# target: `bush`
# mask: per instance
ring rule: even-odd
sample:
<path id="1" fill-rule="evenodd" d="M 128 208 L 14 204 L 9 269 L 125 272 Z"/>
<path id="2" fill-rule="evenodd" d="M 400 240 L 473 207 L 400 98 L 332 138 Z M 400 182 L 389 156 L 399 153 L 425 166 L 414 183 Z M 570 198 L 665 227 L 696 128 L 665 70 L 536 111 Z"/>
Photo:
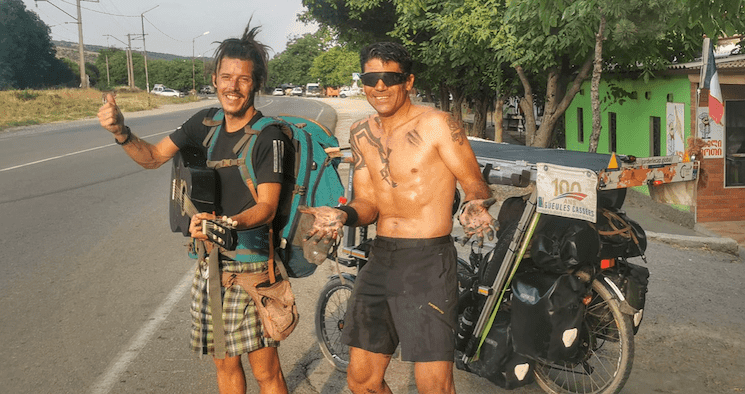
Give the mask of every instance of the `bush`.
<path id="1" fill-rule="evenodd" d="M 16 98 L 21 101 L 31 101 L 36 99 L 39 95 L 40 94 L 33 91 L 27 90 L 23 90 L 15 93 Z"/>

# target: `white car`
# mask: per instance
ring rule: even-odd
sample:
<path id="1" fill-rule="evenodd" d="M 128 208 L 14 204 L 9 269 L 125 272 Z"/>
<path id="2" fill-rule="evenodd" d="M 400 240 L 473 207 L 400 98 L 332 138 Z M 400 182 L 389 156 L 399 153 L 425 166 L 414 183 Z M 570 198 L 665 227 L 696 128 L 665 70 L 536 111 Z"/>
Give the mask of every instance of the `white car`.
<path id="1" fill-rule="evenodd" d="M 363 92 L 361 88 L 342 87 L 339 93 L 339 97 L 343 98 L 348 97 L 357 96 L 363 94 Z"/>
<path id="2" fill-rule="evenodd" d="M 272 96 L 283 96 L 284 94 L 284 93 L 283 89 L 278 87 L 279 88 L 275 88 L 272 93 Z"/>
<path id="3" fill-rule="evenodd" d="M 161 85 L 156 85 L 151 92 L 153 94 L 164 96 L 173 97 L 183 97 L 184 95 L 183 93 L 177 90 L 173 89 L 167 88 Z"/>
<path id="4" fill-rule="evenodd" d="M 302 96 L 303 92 L 302 88 L 300 87 L 296 87 L 292 89 L 291 94 L 293 96 Z"/>

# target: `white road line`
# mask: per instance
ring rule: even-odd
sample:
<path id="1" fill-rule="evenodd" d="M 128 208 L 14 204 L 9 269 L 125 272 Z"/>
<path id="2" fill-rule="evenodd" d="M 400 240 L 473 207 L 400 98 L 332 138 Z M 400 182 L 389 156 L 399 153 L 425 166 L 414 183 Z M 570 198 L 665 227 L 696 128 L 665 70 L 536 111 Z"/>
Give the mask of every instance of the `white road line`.
<path id="1" fill-rule="evenodd" d="M 79 151 L 69 153 L 62 155 L 57 156 L 39 160 L 32 162 L 18 165 L 6 168 L 0 169 L 0 172 L 3 172 L 25 167 L 50 161 L 62 158 L 76 155 L 93 151 L 108 147 L 118 145 L 115 143 L 111 143 L 104 145 L 100 146 Z M 151 137 L 173 132 L 173 130 L 169 130 L 148 135 L 140 138 L 145 139 Z"/>
<path id="2" fill-rule="evenodd" d="M 178 302 L 189 287 L 192 282 L 196 265 L 194 265 L 182 278 L 166 299 L 153 314 L 148 321 L 138 332 L 134 337 L 125 350 L 121 351 L 105 372 L 99 378 L 90 391 L 91 394 L 108 394 L 119 380 L 121 375 L 125 372 L 129 365 L 134 360 L 156 332 L 161 324 L 168 316 Z"/>

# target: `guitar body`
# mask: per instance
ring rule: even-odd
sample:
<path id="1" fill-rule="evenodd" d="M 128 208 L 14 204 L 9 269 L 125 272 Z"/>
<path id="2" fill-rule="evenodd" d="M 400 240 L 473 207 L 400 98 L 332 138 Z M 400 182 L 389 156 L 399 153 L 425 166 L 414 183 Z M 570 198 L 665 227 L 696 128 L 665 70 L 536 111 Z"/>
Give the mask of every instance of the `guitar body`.
<path id="1" fill-rule="evenodd" d="M 217 189 L 217 175 L 214 170 L 204 166 L 205 159 L 199 150 L 179 152 L 174 155 L 171 180 L 171 191 L 169 209 L 170 227 L 173 232 L 180 232 L 185 236 L 190 236 L 189 227 L 191 216 L 200 212 L 214 212 L 218 210 Z"/>

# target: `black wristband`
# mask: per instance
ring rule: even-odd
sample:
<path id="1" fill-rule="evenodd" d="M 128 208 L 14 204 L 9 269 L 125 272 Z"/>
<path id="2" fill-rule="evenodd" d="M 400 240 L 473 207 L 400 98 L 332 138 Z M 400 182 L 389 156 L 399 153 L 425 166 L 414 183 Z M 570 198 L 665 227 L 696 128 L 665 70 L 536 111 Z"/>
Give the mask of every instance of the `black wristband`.
<path id="1" fill-rule="evenodd" d="M 347 214 L 347 218 L 344 224 L 349 226 L 353 226 L 354 224 L 358 222 L 359 218 L 357 211 L 353 208 L 347 205 L 343 205 L 335 208 L 346 213 Z"/>
<path id="2" fill-rule="evenodd" d="M 123 146 L 131 142 L 132 140 L 133 135 L 129 127 L 128 126 L 124 126 L 124 128 L 126 131 L 127 135 L 126 139 L 122 142 L 119 142 L 115 137 L 115 142 L 121 146 Z"/>

